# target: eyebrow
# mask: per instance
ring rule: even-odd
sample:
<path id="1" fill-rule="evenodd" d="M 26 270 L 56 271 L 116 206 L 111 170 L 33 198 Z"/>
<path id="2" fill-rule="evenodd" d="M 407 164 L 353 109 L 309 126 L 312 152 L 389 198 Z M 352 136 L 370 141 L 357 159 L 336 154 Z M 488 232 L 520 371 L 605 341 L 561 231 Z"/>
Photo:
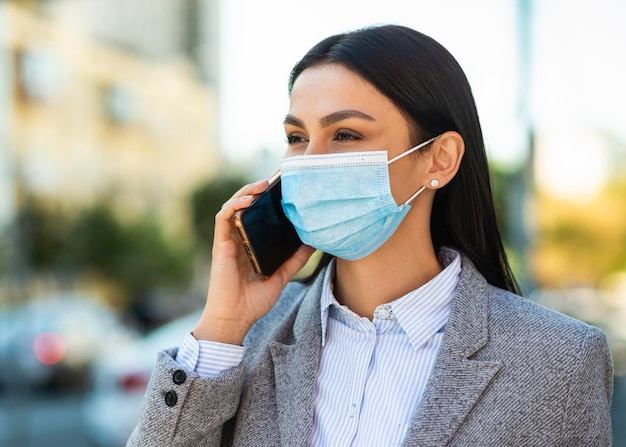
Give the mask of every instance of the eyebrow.
<path id="1" fill-rule="evenodd" d="M 320 119 L 320 125 L 323 127 L 327 127 L 340 121 L 350 118 L 357 118 L 364 119 L 370 121 L 375 121 L 374 118 L 362 112 L 355 110 L 344 110 L 338 111 L 325 116 Z M 284 124 L 289 124 L 300 127 L 304 127 L 303 122 L 297 118 L 291 115 L 287 115 L 284 120 Z"/>

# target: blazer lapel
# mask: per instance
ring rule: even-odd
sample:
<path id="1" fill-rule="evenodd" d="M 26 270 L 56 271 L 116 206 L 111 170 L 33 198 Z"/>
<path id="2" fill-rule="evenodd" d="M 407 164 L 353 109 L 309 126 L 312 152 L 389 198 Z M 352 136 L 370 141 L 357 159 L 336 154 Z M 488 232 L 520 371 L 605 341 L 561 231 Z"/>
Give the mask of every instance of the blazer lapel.
<path id="1" fill-rule="evenodd" d="M 501 367 L 499 362 L 474 360 L 470 358 L 488 343 L 489 294 L 489 286 L 468 258 L 463 257 L 463 268 L 456 294 L 437 358 L 421 401 L 406 434 L 403 446 L 444 446 L 448 444 Z"/>
<path id="2" fill-rule="evenodd" d="M 274 365 L 278 422 L 282 446 L 303 446 L 309 444 L 313 423 L 316 379 L 321 349 L 321 332 L 320 297 L 323 281 L 324 273 L 321 273 L 306 294 L 294 323 L 294 339 L 292 343 L 282 343 L 275 340 L 269 344 Z"/>

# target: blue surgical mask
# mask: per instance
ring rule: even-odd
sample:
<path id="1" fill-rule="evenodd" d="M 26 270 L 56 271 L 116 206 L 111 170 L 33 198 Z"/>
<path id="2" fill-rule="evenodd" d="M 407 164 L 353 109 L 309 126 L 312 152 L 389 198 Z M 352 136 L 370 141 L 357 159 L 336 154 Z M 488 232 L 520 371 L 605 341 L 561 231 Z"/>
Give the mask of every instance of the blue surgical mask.
<path id="1" fill-rule="evenodd" d="M 281 159 L 282 206 L 288 219 L 292 222 L 301 240 L 306 244 L 342 259 L 353 260 L 364 258 L 373 252 L 389 239 L 410 209 L 410 204 L 426 187 L 421 188 L 403 204 L 397 205 L 391 193 L 388 165 L 433 142 L 437 136 L 389 160 L 387 151 L 374 151 L 295 156 Z"/>

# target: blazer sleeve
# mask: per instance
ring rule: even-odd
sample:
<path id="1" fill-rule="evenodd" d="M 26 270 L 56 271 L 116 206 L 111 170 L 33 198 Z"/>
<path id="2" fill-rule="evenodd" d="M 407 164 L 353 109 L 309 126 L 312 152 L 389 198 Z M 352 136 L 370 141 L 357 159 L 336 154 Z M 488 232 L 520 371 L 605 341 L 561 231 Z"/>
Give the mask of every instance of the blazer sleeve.
<path id="1" fill-rule="evenodd" d="M 583 340 L 578 353 L 578 357 L 571 372 L 571 378 L 569 392 L 567 398 L 562 433 L 566 434 L 565 446 L 608 446 L 612 445 L 611 416 L 611 403 L 613 384 L 613 364 L 606 337 L 603 332 L 592 326 Z"/>
<path id="2" fill-rule="evenodd" d="M 174 360 L 177 350 L 173 349 L 160 352 L 145 395 L 137 425 L 127 443 L 127 447 L 207 447 L 220 445 L 224 424 L 236 414 L 244 380 L 244 367 L 241 365 L 226 371 L 214 378 L 202 378 L 196 373 L 182 366 Z"/>

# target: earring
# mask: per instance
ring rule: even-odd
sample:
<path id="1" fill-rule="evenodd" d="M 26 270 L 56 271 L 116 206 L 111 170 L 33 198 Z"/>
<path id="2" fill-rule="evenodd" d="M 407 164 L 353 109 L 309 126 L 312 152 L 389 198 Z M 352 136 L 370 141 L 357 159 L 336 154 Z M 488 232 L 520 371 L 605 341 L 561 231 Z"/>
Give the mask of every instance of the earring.
<path id="1" fill-rule="evenodd" d="M 437 179 L 433 179 L 432 181 L 431 179 L 430 186 L 433 188 L 437 188 L 439 184 L 439 183 Z"/>

